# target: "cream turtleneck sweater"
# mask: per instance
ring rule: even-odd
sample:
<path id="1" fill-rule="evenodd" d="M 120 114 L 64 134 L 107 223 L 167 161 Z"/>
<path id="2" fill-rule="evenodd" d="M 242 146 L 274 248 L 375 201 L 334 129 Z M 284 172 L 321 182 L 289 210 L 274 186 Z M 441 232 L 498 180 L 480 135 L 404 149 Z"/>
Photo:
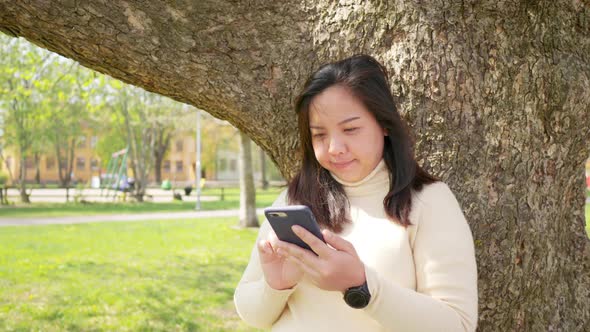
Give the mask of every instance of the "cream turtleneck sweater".
<path id="1" fill-rule="evenodd" d="M 372 173 L 357 183 L 348 183 L 332 175 L 344 188 L 350 202 L 350 214 L 352 223 L 348 224 L 339 235 L 353 244 L 364 265 L 368 286 L 372 296 L 369 305 L 363 309 L 353 309 L 346 304 L 341 293 L 319 289 L 305 278 L 292 289 L 278 290 L 271 288 L 265 281 L 255 245 L 248 265 L 234 295 L 234 300 L 238 313 L 244 321 L 253 326 L 264 328 L 272 327 L 272 331 L 404 331 L 474 331 L 477 323 L 477 273 L 472 235 L 456 199 L 446 184 L 439 182 L 424 187 L 422 191 L 414 194 L 410 216 L 412 225 L 405 229 L 389 220 L 383 208 L 383 199 L 389 190 L 389 177 L 386 165 L 382 160 Z M 266 238 L 271 228 L 266 221 L 261 227 L 257 241 Z M 284 190 L 272 206 L 287 206 L 286 191 Z"/>

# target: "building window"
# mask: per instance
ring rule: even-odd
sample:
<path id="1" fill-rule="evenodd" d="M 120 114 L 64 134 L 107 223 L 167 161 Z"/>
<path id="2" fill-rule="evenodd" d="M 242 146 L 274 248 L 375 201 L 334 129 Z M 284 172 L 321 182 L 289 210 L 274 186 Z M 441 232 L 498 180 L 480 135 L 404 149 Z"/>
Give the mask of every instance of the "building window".
<path id="1" fill-rule="evenodd" d="M 86 146 L 86 136 L 79 136 L 78 138 L 78 142 L 77 147 L 80 148 L 85 148 Z"/>
<path id="2" fill-rule="evenodd" d="M 183 162 L 181 161 L 176 161 L 176 172 L 178 173 L 183 171 Z"/>
<path id="3" fill-rule="evenodd" d="M 91 170 L 93 171 L 97 171 L 99 169 L 98 164 L 98 160 L 96 159 L 91 159 Z"/>
<path id="4" fill-rule="evenodd" d="M 237 161 L 236 159 L 232 159 L 231 161 L 230 159 L 230 163 L 229 168 L 231 172 L 236 172 L 237 168 Z"/>
<path id="5" fill-rule="evenodd" d="M 163 163 L 163 170 L 165 173 L 169 173 L 171 168 L 171 164 L 169 160 L 165 160 Z"/>
<path id="6" fill-rule="evenodd" d="M 47 157 L 46 160 L 46 170 L 52 170 L 55 166 L 55 164 L 56 162 L 54 157 Z"/>
<path id="7" fill-rule="evenodd" d="M 97 136 L 91 136 L 90 142 L 90 146 L 91 148 L 95 148 L 97 144 L 98 138 Z"/>
<path id="8" fill-rule="evenodd" d="M 25 160 L 25 166 L 27 169 L 31 169 L 34 168 L 34 163 L 33 158 L 29 157 L 28 156 Z"/>
<path id="9" fill-rule="evenodd" d="M 179 140 L 177 140 L 175 144 L 176 146 L 176 152 L 182 152 L 183 150 L 183 140 L 181 139 Z"/>
<path id="10" fill-rule="evenodd" d="M 77 157 L 76 160 L 76 169 L 79 170 L 84 170 L 85 168 L 85 158 L 81 157 Z"/>
<path id="11" fill-rule="evenodd" d="M 219 168 L 220 172 L 222 172 L 226 171 L 227 165 L 227 160 L 225 159 L 220 159 L 219 162 Z"/>

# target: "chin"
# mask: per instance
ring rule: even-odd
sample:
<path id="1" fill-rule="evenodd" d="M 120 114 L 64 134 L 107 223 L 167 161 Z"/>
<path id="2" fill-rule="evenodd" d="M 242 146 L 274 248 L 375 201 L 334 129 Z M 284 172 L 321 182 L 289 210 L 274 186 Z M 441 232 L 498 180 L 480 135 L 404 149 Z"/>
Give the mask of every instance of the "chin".
<path id="1" fill-rule="evenodd" d="M 355 174 L 339 174 L 335 172 L 334 172 L 339 178 L 346 182 L 354 183 L 359 181 L 363 179 Z"/>

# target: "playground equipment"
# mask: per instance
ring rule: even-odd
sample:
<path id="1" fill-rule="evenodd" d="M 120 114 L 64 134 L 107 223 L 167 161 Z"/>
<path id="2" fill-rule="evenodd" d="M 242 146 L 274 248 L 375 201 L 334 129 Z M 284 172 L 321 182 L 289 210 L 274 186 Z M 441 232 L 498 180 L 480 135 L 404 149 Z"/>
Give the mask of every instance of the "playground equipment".
<path id="1" fill-rule="evenodd" d="M 128 147 L 112 154 L 107 166 L 107 172 L 102 176 L 101 183 L 101 198 L 103 193 L 107 199 L 112 191 L 113 200 L 116 200 L 117 192 L 129 189 L 129 185 L 127 179 L 127 169 Z"/>

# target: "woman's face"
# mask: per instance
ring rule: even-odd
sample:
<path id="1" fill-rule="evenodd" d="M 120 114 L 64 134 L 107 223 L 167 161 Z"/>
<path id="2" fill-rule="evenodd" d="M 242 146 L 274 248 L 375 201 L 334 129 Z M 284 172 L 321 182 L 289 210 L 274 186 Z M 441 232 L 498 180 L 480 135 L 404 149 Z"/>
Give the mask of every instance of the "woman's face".
<path id="1" fill-rule="evenodd" d="M 374 117 L 357 98 L 352 95 L 347 88 L 340 86 L 332 86 L 315 97 L 311 102 L 309 114 L 309 124 L 315 156 L 321 166 L 328 170 L 341 179 L 348 182 L 356 182 L 363 179 L 372 172 L 382 158 L 385 131 L 379 124 Z"/>

